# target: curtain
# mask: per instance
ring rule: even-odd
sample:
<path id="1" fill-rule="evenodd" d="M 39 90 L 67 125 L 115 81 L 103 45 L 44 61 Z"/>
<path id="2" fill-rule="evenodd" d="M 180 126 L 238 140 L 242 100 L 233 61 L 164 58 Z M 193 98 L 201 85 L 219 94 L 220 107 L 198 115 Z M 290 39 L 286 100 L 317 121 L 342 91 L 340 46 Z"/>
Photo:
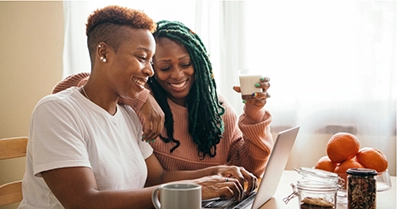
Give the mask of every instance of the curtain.
<path id="1" fill-rule="evenodd" d="M 270 95 L 266 107 L 273 115 L 272 129 L 274 134 L 286 128 L 300 125 L 301 129 L 287 167 L 311 166 L 325 153 L 325 144 L 332 134 L 343 131 L 357 135 L 362 146 L 376 147 L 386 154 L 389 160 L 389 171 L 395 175 L 396 165 L 396 121 L 397 11 L 396 1 L 246 1 L 65 1 L 65 27 L 64 76 L 83 71 L 90 72 L 88 52 L 86 48 L 85 23 L 90 12 L 97 8 L 112 4 L 117 4 L 143 10 L 156 21 L 163 19 L 182 21 L 198 34 L 203 40 L 212 61 L 219 93 L 226 97 L 238 113 L 242 113 L 243 106 L 240 96 L 232 90 L 232 85 L 238 85 L 237 69 L 249 68 L 271 78 Z"/>
<path id="2" fill-rule="evenodd" d="M 268 101 L 267 108 L 271 110 L 274 118 L 273 127 L 281 127 L 300 125 L 301 129 L 294 151 L 297 157 L 291 161 L 307 162 L 307 166 L 312 165 L 317 159 L 305 153 L 313 153 L 317 156 L 325 155 L 325 144 L 332 134 L 343 131 L 355 134 L 359 139 L 362 147 L 367 146 L 377 148 L 386 154 L 390 162 L 389 168 L 395 173 L 396 145 L 396 37 L 396 1 L 268 1 L 262 2 L 248 1 L 245 24 L 247 33 L 247 68 L 255 69 L 270 77 L 272 85 L 268 92 L 273 96 Z"/>

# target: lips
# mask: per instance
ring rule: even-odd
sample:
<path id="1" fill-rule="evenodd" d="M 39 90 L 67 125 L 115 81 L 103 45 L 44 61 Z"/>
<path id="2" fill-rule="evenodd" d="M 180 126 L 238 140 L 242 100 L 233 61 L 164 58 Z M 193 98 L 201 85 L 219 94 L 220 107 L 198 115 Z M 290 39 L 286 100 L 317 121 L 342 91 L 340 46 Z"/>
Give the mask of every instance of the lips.
<path id="1" fill-rule="evenodd" d="M 143 88 L 146 82 L 146 80 L 145 79 L 133 78 L 132 80 L 138 85 L 142 87 Z"/>
<path id="2" fill-rule="evenodd" d="M 185 81 L 181 83 L 170 83 L 171 86 L 175 88 L 180 88 L 184 87 L 187 82 L 188 81 Z"/>

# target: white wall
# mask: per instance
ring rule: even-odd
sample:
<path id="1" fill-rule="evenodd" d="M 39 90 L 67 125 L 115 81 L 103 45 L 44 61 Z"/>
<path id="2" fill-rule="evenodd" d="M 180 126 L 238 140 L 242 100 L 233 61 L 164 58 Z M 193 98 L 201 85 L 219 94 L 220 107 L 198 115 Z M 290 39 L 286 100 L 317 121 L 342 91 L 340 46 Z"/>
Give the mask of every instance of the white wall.
<path id="1" fill-rule="evenodd" d="M 50 93 L 53 87 L 62 77 L 63 24 L 63 1 L 36 2 L 8 1 L 9 2 L 0 1 L 0 68 L 1 72 L 0 81 L 0 93 L 1 97 L 0 108 L 0 138 L 9 137 L 28 134 L 29 121 L 31 113 L 36 103 L 44 96 Z M 25 168 L 25 158 L 2 161 L 0 161 L 0 184 L 10 181 L 21 179 Z M 16 208 L 17 204 L 1 207 L 0 209 L 9 209 Z"/>

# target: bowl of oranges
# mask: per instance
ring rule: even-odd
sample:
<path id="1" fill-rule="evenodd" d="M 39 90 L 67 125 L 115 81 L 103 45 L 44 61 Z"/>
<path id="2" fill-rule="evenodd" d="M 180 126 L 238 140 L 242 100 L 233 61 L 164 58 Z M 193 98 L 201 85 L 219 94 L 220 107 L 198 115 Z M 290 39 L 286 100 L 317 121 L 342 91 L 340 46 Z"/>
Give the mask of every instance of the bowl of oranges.
<path id="1" fill-rule="evenodd" d="M 378 149 L 371 147 L 360 147 L 359 139 L 354 134 L 343 132 L 339 132 L 331 136 L 326 146 L 326 151 L 327 155 L 321 157 L 314 166 L 315 169 L 319 169 L 336 173 L 342 179 L 346 182 L 347 176 L 346 171 L 350 168 L 366 168 L 376 170 L 377 174 L 376 178 L 377 182 L 377 191 L 385 191 L 391 188 L 390 176 L 388 170 L 388 161 L 386 155 Z"/>

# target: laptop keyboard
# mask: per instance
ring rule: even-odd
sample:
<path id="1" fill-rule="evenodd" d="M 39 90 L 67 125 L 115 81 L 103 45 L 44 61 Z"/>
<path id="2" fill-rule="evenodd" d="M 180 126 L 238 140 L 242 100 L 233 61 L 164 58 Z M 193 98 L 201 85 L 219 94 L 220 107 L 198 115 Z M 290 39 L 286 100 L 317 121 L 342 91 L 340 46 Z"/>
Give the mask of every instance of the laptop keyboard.
<path id="1" fill-rule="evenodd" d="M 242 209 L 248 207 L 246 206 L 251 206 L 256 195 L 256 192 L 252 192 L 249 196 L 246 196 L 243 200 L 239 202 L 232 198 L 233 199 L 219 199 L 207 202 L 203 201 L 202 208 L 208 208 L 227 209 Z"/>
<path id="2" fill-rule="evenodd" d="M 203 208 L 221 208 L 219 209 L 227 208 L 231 206 L 237 201 L 233 199 L 219 199 L 217 200 L 216 200 L 209 202 L 204 205 L 203 204 Z"/>
<path id="3" fill-rule="evenodd" d="M 234 207 L 232 208 L 236 209 L 240 209 L 251 208 L 253 202 L 256 195 L 256 192 L 252 192 L 250 195 L 243 200 L 237 205 Z"/>

